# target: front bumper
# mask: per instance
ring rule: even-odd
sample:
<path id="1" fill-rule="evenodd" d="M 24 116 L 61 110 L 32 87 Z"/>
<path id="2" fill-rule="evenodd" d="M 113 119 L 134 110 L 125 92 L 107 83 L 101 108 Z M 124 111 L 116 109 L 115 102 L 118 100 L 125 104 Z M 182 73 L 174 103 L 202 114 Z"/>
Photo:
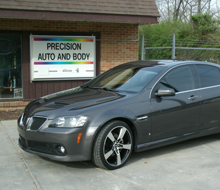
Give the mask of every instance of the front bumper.
<path id="1" fill-rule="evenodd" d="M 20 125 L 19 118 L 17 128 L 19 135 L 18 145 L 25 151 L 39 156 L 46 157 L 52 160 L 63 161 L 67 162 L 74 161 L 80 161 L 91 160 L 92 140 L 92 135 L 88 133 L 88 127 L 76 128 L 47 128 L 49 121 L 45 122 L 43 126 L 37 131 L 26 130 L 26 128 Z M 57 146 L 61 146 L 65 147 L 65 153 L 58 152 L 56 148 Z M 79 133 L 82 133 L 81 139 L 78 144 L 77 141 Z"/>

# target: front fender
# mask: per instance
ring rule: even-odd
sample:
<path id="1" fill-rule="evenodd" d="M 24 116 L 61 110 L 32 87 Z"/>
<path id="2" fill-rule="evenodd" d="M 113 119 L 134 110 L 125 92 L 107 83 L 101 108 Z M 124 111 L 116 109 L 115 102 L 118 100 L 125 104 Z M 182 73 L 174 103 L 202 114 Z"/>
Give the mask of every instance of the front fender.
<path id="1" fill-rule="evenodd" d="M 117 108 L 115 109 L 109 110 L 105 112 L 102 113 L 95 118 L 92 123 L 93 124 L 100 127 L 97 128 L 99 129 L 106 123 L 111 120 L 118 118 L 124 118 L 128 120 L 133 123 L 134 126 L 136 121 L 136 116 L 131 111 L 126 109 L 121 109 Z"/>
<path id="2" fill-rule="evenodd" d="M 151 141 L 151 117 L 148 118 L 144 120 L 138 121 L 136 115 L 132 112 L 130 110 L 124 109 L 116 108 L 114 109 L 108 110 L 104 112 L 103 112 L 95 117 L 90 125 L 91 126 L 95 126 L 92 133 L 93 137 L 92 142 L 94 142 L 94 140 L 99 132 L 105 124 L 113 120 L 121 120 L 127 123 L 130 127 L 133 132 L 133 135 L 135 139 L 135 145 L 145 143 Z"/>
<path id="3" fill-rule="evenodd" d="M 89 125 L 85 134 L 87 138 L 85 139 L 90 140 L 86 143 L 88 147 L 89 145 L 89 149 L 86 150 L 90 151 L 90 155 L 92 156 L 93 145 L 96 138 L 98 134 L 104 126 L 104 125 L 110 121 L 115 120 L 121 120 L 126 122 L 131 128 L 134 134 L 135 137 L 137 133 L 135 127 L 135 122 L 136 118 L 134 114 L 130 111 L 125 109 L 113 109 L 100 113 L 102 114 L 97 114 L 90 117 L 92 117 L 91 121 L 89 121 L 88 125 Z"/>
<path id="4" fill-rule="evenodd" d="M 88 139 L 90 139 L 88 143 L 87 144 L 89 147 L 88 151 L 90 151 L 90 155 L 92 156 L 93 146 L 95 140 L 98 134 L 105 125 L 107 123 L 113 120 L 120 120 L 126 122 L 130 127 L 133 133 L 134 139 L 134 143 L 135 141 L 134 148 L 138 144 L 151 140 L 151 137 L 149 136 L 151 129 L 150 121 L 149 120 L 141 121 L 137 121 L 136 117 L 133 112 L 130 111 L 125 109 L 116 108 L 116 109 L 107 110 L 107 111 L 100 113 L 102 114 L 94 115 L 94 116 L 89 124 L 86 134 L 87 137 L 91 137 Z"/>

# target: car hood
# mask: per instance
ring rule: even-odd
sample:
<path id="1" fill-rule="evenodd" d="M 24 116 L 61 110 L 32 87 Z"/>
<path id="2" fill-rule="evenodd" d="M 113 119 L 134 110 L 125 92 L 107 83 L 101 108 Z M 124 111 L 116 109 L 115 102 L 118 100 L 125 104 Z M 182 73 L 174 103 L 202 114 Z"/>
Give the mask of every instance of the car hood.
<path id="1" fill-rule="evenodd" d="M 26 107 L 24 111 L 28 116 L 38 115 L 39 116 L 47 116 L 51 115 L 51 117 L 58 115 L 64 114 L 68 115 L 67 111 L 75 111 L 75 114 L 79 114 L 82 110 L 82 109 L 100 104 L 122 98 L 125 96 L 115 92 L 102 90 L 103 89 L 94 89 L 78 87 L 72 89 L 63 91 L 45 96 L 39 99 L 33 101 L 29 103 Z"/>

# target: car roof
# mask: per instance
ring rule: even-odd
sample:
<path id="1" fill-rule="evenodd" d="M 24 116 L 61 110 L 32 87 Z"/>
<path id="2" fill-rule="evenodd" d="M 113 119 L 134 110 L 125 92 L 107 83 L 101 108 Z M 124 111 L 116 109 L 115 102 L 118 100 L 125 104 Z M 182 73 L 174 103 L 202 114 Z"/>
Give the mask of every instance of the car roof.
<path id="1" fill-rule="evenodd" d="M 151 67 L 153 66 L 157 66 L 172 67 L 176 65 L 189 64 L 204 64 L 216 66 L 220 67 L 218 64 L 207 62 L 202 61 L 188 60 L 173 60 L 169 59 L 171 60 L 141 60 L 130 62 L 123 64 L 122 65 L 139 66 L 147 66 Z"/>

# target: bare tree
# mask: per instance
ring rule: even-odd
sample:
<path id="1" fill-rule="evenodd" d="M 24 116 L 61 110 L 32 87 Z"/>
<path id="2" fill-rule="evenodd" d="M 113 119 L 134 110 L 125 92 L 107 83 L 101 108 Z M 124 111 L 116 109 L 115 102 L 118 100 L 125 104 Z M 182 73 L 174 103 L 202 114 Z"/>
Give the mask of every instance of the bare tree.
<path id="1" fill-rule="evenodd" d="M 175 18 L 177 21 L 179 14 L 181 5 L 183 2 L 183 0 L 180 0 L 178 5 L 177 10 L 175 7 Z"/>
<path id="2" fill-rule="evenodd" d="M 201 12 L 201 0 L 198 0 L 198 14 L 202 13 Z"/>
<path id="3" fill-rule="evenodd" d="M 180 19 L 184 21 L 186 21 L 190 19 L 191 15 L 203 13 L 207 12 L 219 18 L 220 14 L 220 0 L 155 0 L 156 3 L 158 7 L 159 13 L 160 11 L 161 16 L 160 20 L 162 20 L 170 18 L 171 20 L 175 20 Z"/>

